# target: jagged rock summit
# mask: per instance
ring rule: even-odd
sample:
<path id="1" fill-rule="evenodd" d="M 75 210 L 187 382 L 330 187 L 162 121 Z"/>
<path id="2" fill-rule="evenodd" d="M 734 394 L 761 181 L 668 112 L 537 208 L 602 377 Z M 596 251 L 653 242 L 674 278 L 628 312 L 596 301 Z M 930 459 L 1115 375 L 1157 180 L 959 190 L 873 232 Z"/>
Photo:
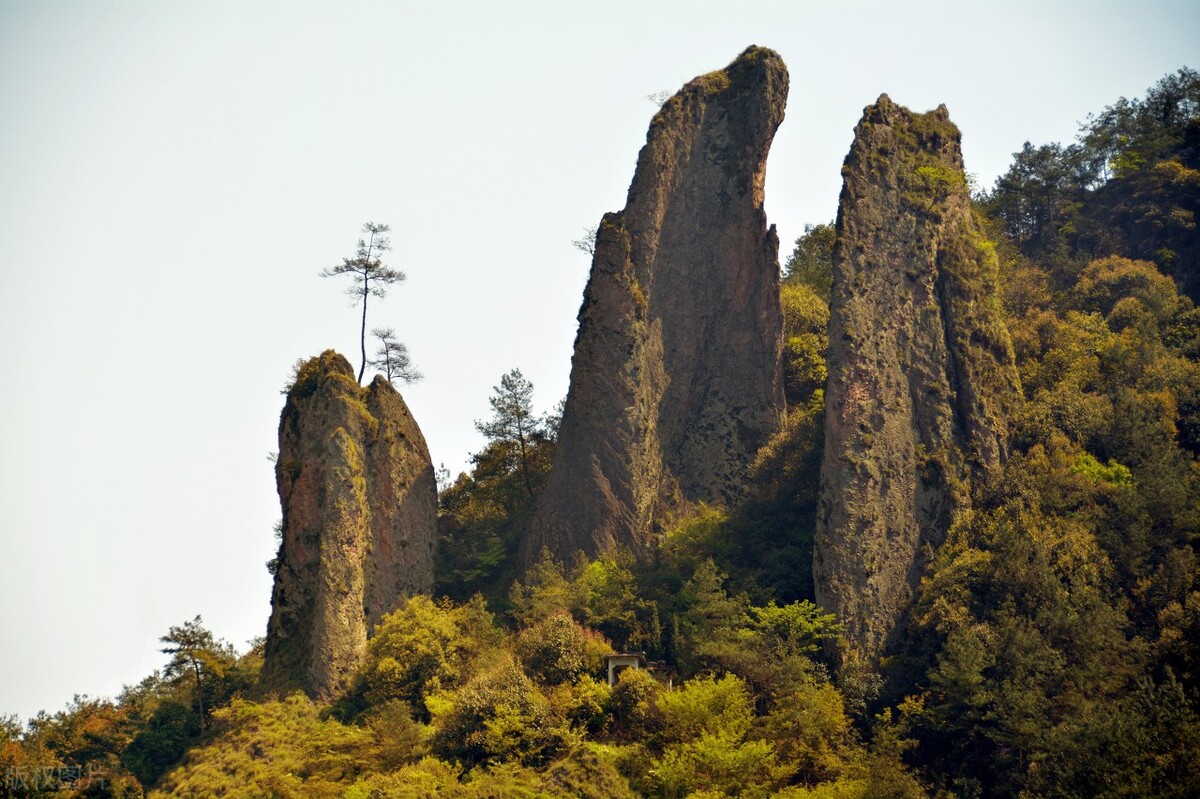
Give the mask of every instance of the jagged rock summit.
<path id="1" fill-rule="evenodd" d="M 380 375 L 367 387 L 359 387 L 349 362 L 336 352 L 329 351 L 300 365 L 281 416 L 276 478 L 284 516 L 265 650 L 263 684 L 274 689 L 301 688 L 314 696 L 327 697 L 337 692 L 362 661 L 370 630 L 404 595 L 432 590 L 437 500 L 434 472 L 424 437 L 398 391 Z"/>
<path id="2" fill-rule="evenodd" d="M 763 211 L 765 164 L 772 139 L 784 113 L 789 78 L 782 59 L 771 50 L 751 46 L 725 69 L 696 78 L 665 103 L 652 121 L 623 211 L 604 215 L 598 230 L 591 272 L 581 308 L 570 383 L 554 463 L 522 550 L 526 564 L 538 558 L 544 546 L 564 561 L 580 551 L 590 555 L 620 547 L 644 554 L 656 532 L 691 502 L 728 503 L 739 496 L 750 459 L 778 425 L 783 410 L 778 240 Z"/>
<path id="3" fill-rule="evenodd" d="M 1006 456 L 1007 426 L 1020 396 L 1013 354 L 996 293 L 997 258 L 973 214 L 964 175 L 959 133 L 944 108 L 918 115 L 882 96 L 865 110 L 843 168 L 844 182 L 836 225 L 822 483 L 814 557 L 817 601 L 838 615 L 845 626 L 847 649 L 841 653 L 873 667 L 901 624 L 928 556 L 942 541 L 955 515 L 970 503 L 973 490 Z"/>

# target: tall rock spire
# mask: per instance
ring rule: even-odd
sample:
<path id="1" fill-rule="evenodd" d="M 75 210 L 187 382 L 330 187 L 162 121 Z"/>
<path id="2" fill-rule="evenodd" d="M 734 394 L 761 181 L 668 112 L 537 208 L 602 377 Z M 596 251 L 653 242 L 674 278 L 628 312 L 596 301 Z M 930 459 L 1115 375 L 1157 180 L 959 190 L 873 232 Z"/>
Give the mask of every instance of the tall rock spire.
<path id="1" fill-rule="evenodd" d="M 725 69 L 695 78 L 663 105 L 652 121 L 623 212 L 605 214 L 599 226 L 591 273 L 580 312 L 571 377 L 554 464 L 522 551 L 527 564 L 545 547 L 562 559 L 581 551 L 590 555 L 618 546 L 645 553 L 656 532 L 691 502 L 725 503 L 738 498 L 750 458 L 776 428 L 783 410 L 778 240 L 763 211 L 765 165 L 770 144 L 783 116 L 788 86 L 786 66 L 774 51 L 752 46 Z"/>
<path id="2" fill-rule="evenodd" d="M 437 498 L 434 474 L 424 437 L 398 391 L 381 376 L 362 389 L 346 359 L 332 350 L 301 364 L 281 415 L 276 478 L 284 516 L 265 650 L 263 684 L 274 689 L 301 688 L 315 696 L 329 696 L 343 688 L 364 657 L 368 633 L 383 615 L 395 609 L 403 595 L 432 590 Z"/>
<path id="3" fill-rule="evenodd" d="M 847 655 L 872 665 L 891 640 L 911 600 L 928 555 L 942 542 L 955 514 L 970 503 L 972 491 L 1006 457 L 1007 423 L 1020 396 L 1012 351 L 996 293 L 996 256 L 973 214 L 965 180 L 959 135 L 944 106 L 925 114 L 913 114 L 884 95 L 865 111 L 843 169 L 844 183 L 838 213 L 830 323 L 824 455 L 814 559 L 817 599 L 845 624 Z"/>

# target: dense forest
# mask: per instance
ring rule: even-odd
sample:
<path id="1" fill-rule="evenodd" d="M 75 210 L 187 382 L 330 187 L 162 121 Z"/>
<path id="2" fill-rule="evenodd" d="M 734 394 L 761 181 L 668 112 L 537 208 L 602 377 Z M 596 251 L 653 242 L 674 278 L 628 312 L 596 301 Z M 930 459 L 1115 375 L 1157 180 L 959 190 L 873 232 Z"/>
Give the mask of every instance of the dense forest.
<path id="1" fill-rule="evenodd" d="M 548 557 L 521 575 L 517 551 L 553 459 L 559 418 L 534 414 L 533 388 L 516 369 L 504 376 L 491 399 L 495 417 L 478 425 L 488 439 L 468 474 L 442 478 L 435 597 L 412 596 L 377 625 L 352 690 L 330 702 L 266 692 L 258 682 L 262 645 L 240 654 L 206 629 L 199 617 L 165 632 L 168 666 L 110 700 L 78 696 L 66 709 L 30 720 L 0 719 L 0 796 L 19 797 L 632 797 L 711 799 L 722 797 L 1194 797 L 1200 794 L 1200 308 L 1200 73 L 1181 68 L 1134 100 L 1121 99 L 1088 119 L 1071 144 L 1025 145 L 993 187 L 973 192 L 974 211 L 994 246 L 1001 300 L 1023 390 L 1007 461 L 953 525 L 926 569 L 899 645 L 878 669 L 833 667 L 841 622 L 813 603 L 812 554 L 820 487 L 830 294 L 837 235 L 834 223 L 809 225 L 786 260 L 782 289 L 788 419 L 753 463 L 749 496 L 735 507 L 702 506 L 665 533 L 650 560 L 620 553 L 562 564 Z M 628 670 L 610 687 L 603 663 L 612 652 L 641 652 L 673 676 L 673 688 L 644 670 Z"/>

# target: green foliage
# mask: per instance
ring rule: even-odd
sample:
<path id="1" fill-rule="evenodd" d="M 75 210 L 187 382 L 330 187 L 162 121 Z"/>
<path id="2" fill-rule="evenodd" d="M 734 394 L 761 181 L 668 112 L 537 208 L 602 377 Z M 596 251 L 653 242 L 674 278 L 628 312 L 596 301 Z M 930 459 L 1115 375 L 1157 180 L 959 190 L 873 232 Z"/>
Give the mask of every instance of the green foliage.
<path id="1" fill-rule="evenodd" d="M 1180 301 L 1173 280 L 1160 273 L 1153 263 L 1112 256 L 1091 262 L 1083 270 L 1070 292 L 1071 304 L 1082 311 L 1099 313 L 1108 317 L 1120 301 L 1137 300 L 1141 306 L 1147 309 L 1157 324 L 1173 317 L 1180 309 Z"/>
<path id="2" fill-rule="evenodd" d="M 614 730 L 620 740 L 637 740 L 645 738 L 659 730 L 663 724 L 656 700 L 664 691 L 659 682 L 645 670 L 625 669 L 621 673 L 611 696 L 610 705 L 614 721 Z"/>
<path id="3" fill-rule="evenodd" d="M 1196 448 L 1189 432 L 1196 428 L 1197 390 L 1200 385 L 1200 358 L 1172 333 L 1191 316 L 1191 301 L 1177 295 L 1172 284 L 1149 263 L 1109 257 L 1089 264 L 1061 299 L 1062 313 L 1051 307 L 1030 310 L 1010 324 L 1027 401 L 1016 425 L 1017 443 L 1055 474 L 1053 479 L 1031 487 L 1053 509 L 1085 520 L 1123 575 L 1126 588 L 1155 564 L 1156 550 L 1193 541 L 1200 529 L 1194 498 L 1200 490 L 1200 474 L 1195 461 Z M 1061 466 L 1066 457 L 1071 458 L 1070 470 Z M 1074 476 L 1090 478 L 1082 484 Z"/>
<path id="4" fill-rule="evenodd" d="M 519 473 L 530 500 L 534 493 L 530 450 L 535 441 L 545 437 L 544 421 L 535 415 L 533 409 L 533 386 L 517 368 L 502 376 L 499 385 L 495 387 L 489 400 L 493 413 L 492 420 L 475 422 L 478 431 L 506 454 L 509 469 Z"/>
<path id="5" fill-rule="evenodd" d="M 681 689 L 661 694 L 656 702 L 662 721 L 661 739 L 668 744 L 695 740 L 706 734 L 741 739 L 751 728 L 753 712 L 749 694 L 743 681 L 735 675 L 727 675 L 721 678 L 700 677 L 688 682 Z"/>
<path id="6" fill-rule="evenodd" d="M 461 688 L 429 700 L 434 731 L 433 749 L 440 756 L 467 764 L 493 763 L 514 761 L 529 765 L 543 765 L 566 745 L 565 731 L 556 723 L 547 699 L 511 656 L 501 655 L 493 664 L 478 672 Z"/>
<path id="7" fill-rule="evenodd" d="M 491 420 L 475 422 L 478 429 L 489 439 L 485 448 L 473 456 L 474 468 L 441 492 L 438 522 L 439 540 L 435 569 L 436 591 L 459 601 L 481 592 L 496 606 L 501 605 L 510 581 L 516 576 L 512 569 L 522 533 L 531 518 L 534 500 L 541 491 L 552 462 L 558 423 L 553 415 L 538 417 L 532 412 L 532 385 L 515 369 L 504 375 L 489 401 L 494 412 Z"/>
<path id="8" fill-rule="evenodd" d="M 149 717 L 142 721 L 138 730 L 121 756 L 122 765 L 144 785 L 149 786 L 154 785 L 160 777 L 172 768 L 199 736 L 198 720 L 189 708 L 175 701 L 168 700 L 161 703 Z"/>
<path id="9" fill-rule="evenodd" d="M 338 702 L 314 702 L 301 694 L 255 702 L 240 697 L 213 700 L 210 731 L 201 739 L 189 680 L 154 678 L 126 691 L 117 703 L 80 700 L 65 713 L 37 720 L 23 738 L 14 722 L 4 724 L 0 755 L 8 765 L 56 768 L 83 760 L 102 764 L 110 796 L 140 796 L 139 774 L 156 796 L 433 797 L 497 797 L 765 796 L 799 785 L 858 790 L 868 755 L 848 725 L 839 694 L 809 658 L 834 631 L 832 620 L 809 603 L 752 605 L 745 596 L 729 597 L 712 562 L 701 563 L 672 607 L 688 634 L 679 654 L 713 669 L 672 692 L 645 670 L 625 669 L 614 689 L 598 678 L 607 643 L 582 617 L 619 630 L 637 630 L 649 619 L 627 611 L 655 604 L 642 597 L 637 575 L 617 558 L 577 564 L 569 578 L 549 559 L 514 591 L 514 605 L 527 621 L 515 635 L 497 629 L 481 597 L 462 604 L 413 596 L 377 624 L 355 691 Z M 251 675 L 262 659 L 257 649 L 224 668 L 226 684 L 239 672 Z M 715 623 L 711 650 L 695 626 L 705 618 Z"/>
<path id="10" fill-rule="evenodd" d="M 816 392 L 823 390 L 826 377 L 825 355 L 828 347 L 827 333 L 829 317 L 828 301 L 819 296 L 816 290 L 802 282 L 783 283 L 781 290 L 781 302 L 783 317 L 785 391 L 789 405 L 802 405 L 811 401 Z"/>
<path id="11" fill-rule="evenodd" d="M 531 625 L 542 621 L 573 605 L 573 591 L 561 565 L 552 559 L 548 551 L 544 551 L 540 561 L 527 570 L 523 582 L 514 582 L 509 593 L 510 612 L 519 625 Z"/>
<path id="12" fill-rule="evenodd" d="M 840 629 L 834 617 L 805 600 L 780 607 L 773 601 L 764 606 L 752 606 L 746 594 L 731 596 L 724 589 L 724 578 L 709 559 L 701 565 L 680 592 L 681 610 L 678 616 L 677 661 L 683 674 L 693 674 L 705 671 L 737 674 L 747 682 L 761 706 L 821 672 L 812 660 L 824 642 L 835 639 Z"/>
<path id="13" fill-rule="evenodd" d="M 1119 489 L 1127 489 L 1132 488 L 1134 484 L 1131 472 L 1128 468 L 1110 459 L 1106 465 L 1101 463 L 1089 453 L 1083 451 L 1077 458 L 1072 468 L 1075 473 L 1082 475 L 1095 482 L 1104 486 Z"/>
<path id="14" fill-rule="evenodd" d="M 184 678 L 189 681 L 194 678 L 194 696 L 197 703 L 200 730 L 203 734 L 206 722 L 204 696 L 213 682 L 222 678 L 229 667 L 235 662 L 236 658 L 231 646 L 224 642 L 218 643 L 210 631 L 204 628 L 201 616 L 197 615 L 194 619 L 176 627 L 171 627 L 168 633 L 159 640 L 167 646 L 159 651 L 171 656 L 163 672 L 169 678 Z"/>
<path id="15" fill-rule="evenodd" d="M 683 799 L 687 797 L 724 797 L 728 796 L 769 797 L 771 786 L 778 781 L 777 767 L 770 745 L 762 741 L 737 741 L 725 736 L 706 734 L 695 740 L 670 746 L 664 752 L 662 757 L 654 762 L 652 775 L 660 788 L 660 795 L 669 799 Z"/>
<path id="16" fill-rule="evenodd" d="M 805 285 L 821 300 L 828 304 L 832 285 L 833 255 L 836 236 L 834 224 L 806 224 L 802 235 L 796 240 L 794 248 L 784 265 L 783 278 L 785 285 Z"/>
<path id="17" fill-rule="evenodd" d="M 953 168 L 945 164 L 937 163 L 918 166 L 915 171 L 918 182 L 925 194 L 929 199 L 929 207 L 931 208 L 955 191 L 965 189 L 967 180 L 961 170 Z"/>
<path id="18" fill-rule="evenodd" d="M 834 781 L 854 773 L 856 763 L 861 757 L 861 748 L 846 712 L 842 696 L 832 684 L 820 681 L 803 681 L 778 698 L 768 713 L 756 722 L 757 734 L 770 743 L 782 763 L 788 767 L 791 780 L 807 786 Z"/>
<path id="19" fill-rule="evenodd" d="M 1111 578 L 1108 562 L 1091 535 L 1079 523 L 1047 516 L 1037 509 L 1011 503 L 991 512 L 971 514 L 955 525 L 921 588 L 918 610 L 919 628 L 936 642 L 937 657 L 929 673 L 929 691 L 919 712 L 913 715 L 926 753 L 944 774 L 963 770 L 1007 796 L 1035 786 L 1040 764 L 1054 747 L 1054 737 L 1082 722 L 1092 705 L 1124 694 L 1141 664 L 1143 648 L 1126 640 L 1124 613 L 1110 602 L 1105 589 Z"/>
<path id="20" fill-rule="evenodd" d="M 550 688 L 548 696 L 553 713 L 559 718 L 564 719 L 571 728 L 593 735 L 601 733 L 608 727 L 613 691 L 602 677 L 598 680 L 585 673 L 570 681 L 565 681 Z"/>
<path id="21" fill-rule="evenodd" d="M 766 796 L 769 788 L 780 776 L 772 747 L 766 741 L 746 739 L 754 718 L 750 698 L 743 681 L 731 674 L 720 679 L 700 678 L 687 683 L 682 689 L 660 695 L 657 702 L 662 721 L 663 755 L 654 762 L 653 775 L 664 797 L 684 797 L 698 790 L 714 791 L 717 795 L 750 796 Z"/>
<path id="22" fill-rule="evenodd" d="M 446 602 L 438 604 L 423 596 L 415 596 L 405 600 L 401 606 L 381 620 L 368 644 L 368 654 L 363 670 L 366 700 L 372 705 L 381 705 L 396 699 L 408 704 L 419 719 L 427 721 L 430 716 L 426 701 L 430 694 L 457 686 L 469 666 L 481 653 L 497 642 L 498 634 L 482 602 L 477 600 L 458 607 Z"/>
<path id="23" fill-rule="evenodd" d="M 1080 796 L 1098 797 L 1171 797 L 1180 799 L 1197 795 L 1200 788 L 1200 717 L 1177 682 L 1170 678 L 1158 686 L 1144 680 L 1128 695 L 1109 703 L 1096 703 L 1086 707 L 1077 724 L 1053 730 L 1045 755 L 1031 779 L 1031 792 L 1055 799 Z"/>
<path id="24" fill-rule="evenodd" d="M 620 554 L 578 564 L 569 579 L 561 566 L 544 552 L 542 559 L 527 571 L 523 582 L 515 582 L 509 592 L 510 613 L 518 625 L 528 626 L 541 622 L 565 610 L 570 612 L 579 623 L 602 633 L 620 650 L 655 652 L 661 647 L 661 627 L 656 603 L 640 596 L 635 576 L 626 564 L 628 558 Z"/>
<path id="25" fill-rule="evenodd" d="M 1121 100 L 1086 121 L 1073 145 L 1025 145 L 985 199 L 986 209 L 1002 221 L 1004 231 L 1028 255 L 1044 262 L 1060 287 L 1070 284 L 1081 262 L 1112 255 L 1153 260 L 1161 270 L 1171 275 L 1191 299 L 1200 298 L 1200 270 L 1195 225 L 1200 206 L 1200 165 L 1194 137 L 1200 115 L 1200 79 L 1195 71 L 1185 68 L 1160 80 L 1142 99 Z"/>
<path id="26" fill-rule="evenodd" d="M 631 560 L 616 555 L 597 559 L 580 566 L 572 582 L 572 610 L 581 623 L 599 632 L 619 650 L 632 651 L 657 652 L 661 647 L 662 632 L 657 604 L 642 596 L 635 576 L 630 567 Z"/>
<path id="27" fill-rule="evenodd" d="M 203 799 L 218 795 L 247 798 L 268 795 L 306 797 L 340 797 L 345 783 L 357 775 L 364 761 L 374 753 L 374 741 L 368 729 L 346 726 L 322 717 L 320 708 L 299 693 L 285 700 L 256 704 L 236 699 L 229 707 L 214 713 L 216 736 L 209 745 L 192 752 L 181 767 L 169 774 L 151 795 Z"/>
<path id="28" fill-rule="evenodd" d="M 573 619 L 568 611 L 560 611 L 522 630 L 517 636 L 516 651 L 520 660 L 536 679 L 543 684 L 555 685 L 575 680 L 586 673 L 599 673 L 605 655 L 612 652 L 611 646 L 598 634 L 586 629 Z"/>

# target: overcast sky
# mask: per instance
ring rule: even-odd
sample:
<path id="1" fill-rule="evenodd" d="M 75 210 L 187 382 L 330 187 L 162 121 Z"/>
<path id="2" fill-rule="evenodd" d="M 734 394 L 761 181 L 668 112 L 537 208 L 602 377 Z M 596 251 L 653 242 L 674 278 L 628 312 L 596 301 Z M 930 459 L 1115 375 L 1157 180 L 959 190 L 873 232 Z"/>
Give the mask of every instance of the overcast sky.
<path id="1" fill-rule="evenodd" d="M 162 665 L 157 637 L 200 612 L 213 632 L 239 646 L 266 631 L 278 504 L 271 465 L 283 385 L 294 361 L 333 346 L 357 364 L 357 317 L 338 284 L 317 274 L 349 255 L 367 219 L 392 225 L 391 264 L 409 278 L 371 311 L 370 324 L 393 326 L 427 377 L 403 391 L 438 462 L 457 473 L 482 443 L 471 422 L 488 415 L 488 394 L 503 373 L 517 366 L 534 382 L 539 409 L 549 409 L 565 394 L 577 313 L 589 263 L 570 243 L 623 200 L 654 107 L 645 97 L 727 64 L 750 43 L 776 48 L 792 73 L 790 103 L 770 157 L 765 204 L 787 250 L 806 223 L 832 220 L 840 185 L 839 170 L 861 110 L 881 93 L 921 111 L 945 102 L 961 130 L 967 167 L 989 186 L 1023 142 L 1069 141 L 1085 116 L 1185 65 L 1200 68 L 1200 4 L 1193 2 L 973 2 L 569 3 L 52 2 L 0 0 L 0 599 L 0 714 L 60 710 L 76 692 L 109 697 Z"/>

